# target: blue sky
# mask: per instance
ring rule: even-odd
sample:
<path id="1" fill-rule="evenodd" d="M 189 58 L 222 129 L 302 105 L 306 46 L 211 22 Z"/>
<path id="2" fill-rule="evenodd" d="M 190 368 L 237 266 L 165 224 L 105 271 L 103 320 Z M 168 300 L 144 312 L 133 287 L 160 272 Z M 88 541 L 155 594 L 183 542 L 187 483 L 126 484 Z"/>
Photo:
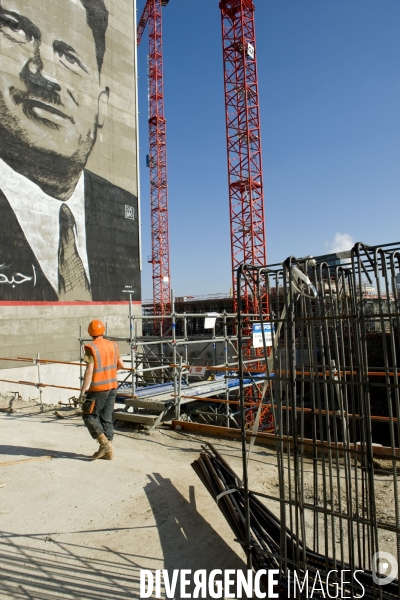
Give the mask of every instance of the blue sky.
<path id="1" fill-rule="evenodd" d="M 358 240 L 372 245 L 399 241 L 400 138 L 400 0 L 254 0 L 261 118 L 264 190 L 268 263 L 282 262 L 287 256 L 319 255 L 335 249 L 345 249 Z M 171 285 L 176 295 L 197 295 L 230 292 L 231 273 L 221 29 L 219 0 L 171 0 L 163 12 L 165 111 L 167 127 Z M 152 298 L 151 266 L 146 258 L 151 255 L 149 175 L 145 160 L 148 151 L 147 100 L 147 63 L 148 39 L 146 30 L 138 51 L 139 75 L 139 107 L 143 270 L 142 275 L 143 299 Z M 139 18 L 146 0 L 137 0 Z"/>

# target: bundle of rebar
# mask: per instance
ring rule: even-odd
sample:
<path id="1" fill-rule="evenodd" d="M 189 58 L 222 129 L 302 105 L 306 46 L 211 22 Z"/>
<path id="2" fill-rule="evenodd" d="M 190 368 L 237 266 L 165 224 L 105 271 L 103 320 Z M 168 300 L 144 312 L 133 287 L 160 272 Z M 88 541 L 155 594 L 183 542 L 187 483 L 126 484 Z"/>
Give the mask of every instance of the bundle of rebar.
<path id="1" fill-rule="evenodd" d="M 282 527 L 279 520 L 260 499 L 263 494 L 248 490 L 249 518 L 249 536 L 246 526 L 246 490 L 241 480 L 212 444 L 202 445 L 203 451 L 199 458 L 192 463 L 192 467 L 217 504 L 234 533 L 237 542 L 242 546 L 248 557 L 248 563 L 256 572 L 265 568 L 266 574 L 260 578 L 263 585 L 267 590 L 268 570 L 275 569 L 279 571 L 279 583 L 274 591 L 282 598 L 311 598 L 320 599 L 328 597 L 326 590 L 334 597 L 341 597 L 390 600 L 398 597 L 398 579 L 394 580 L 383 587 L 376 586 L 371 572 L 358 567 L 355 579 L 342 583 L 340 573 L 352 571 L 348 563 L 333 560 L 306 547 L 301 540 L 288 527 Z M 301 585 L 306 583 L 302 591 L 293 585 L 294 573 Z M 335 595 L 341 582 L 340 596 Z M 285 548 L 285 559 L 282 554 L 282 548 Z M 334 571 L 337 576 L 331 576 Z M 331 575 L 327 578 L 329 571 Z"/>

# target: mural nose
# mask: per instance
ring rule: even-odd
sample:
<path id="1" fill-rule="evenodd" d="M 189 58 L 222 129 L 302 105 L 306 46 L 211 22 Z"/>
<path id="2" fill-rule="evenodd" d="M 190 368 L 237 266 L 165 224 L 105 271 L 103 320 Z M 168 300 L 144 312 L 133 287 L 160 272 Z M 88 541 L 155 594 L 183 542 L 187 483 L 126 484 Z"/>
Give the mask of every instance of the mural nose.
<path id="1" fill-rule="evenodd" d="M 34 75 L 38 73 L 39 69 L 37 62 L 32 60 L 28 64 L 28 69 L 32 75 Z"/>
<path id="2" fill-rule="evenodd" d="M 21 79 L 28 85 L 33 84 L 38 87 L 47 91 L 48 92 L 61 92 L 61 86 L 55 81 L 47 76 L 47 74 L 43 68 L 43 63 L 39 60 L 34 59 L 28 62 L 21 72 Z"/>

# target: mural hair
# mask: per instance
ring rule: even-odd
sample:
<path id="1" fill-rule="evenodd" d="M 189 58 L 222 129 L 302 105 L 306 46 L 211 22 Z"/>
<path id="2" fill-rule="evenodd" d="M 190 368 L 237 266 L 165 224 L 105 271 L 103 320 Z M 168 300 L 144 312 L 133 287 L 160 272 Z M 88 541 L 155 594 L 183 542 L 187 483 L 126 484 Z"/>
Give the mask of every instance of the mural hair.
<path id="1" fill-rule="evenodd" d="M 92 31 L 96 49 L 96 56 L 99 73 L 101 72 L 106 46 L 106 32 L 108 25 L 108 17 L 109 13 L 103 0 L 80 0 L 86 11 L 86 18 L 88 26 L 90 27 Z"/>

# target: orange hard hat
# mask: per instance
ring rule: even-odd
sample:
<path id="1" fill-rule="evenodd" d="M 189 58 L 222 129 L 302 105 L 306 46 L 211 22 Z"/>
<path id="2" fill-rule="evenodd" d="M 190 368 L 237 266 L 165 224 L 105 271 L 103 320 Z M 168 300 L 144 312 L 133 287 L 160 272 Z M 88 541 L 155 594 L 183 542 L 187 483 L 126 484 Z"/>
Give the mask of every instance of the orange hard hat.
<path id="1" fill-rule="evenodd" d="M 90 336 L 94 337 L 98 336 L 103 335 L 105 331 L 105 327 L 103 323 L 99 320 L 96 319 L 91 321 L 88 327 L 88 332 Z"/>

